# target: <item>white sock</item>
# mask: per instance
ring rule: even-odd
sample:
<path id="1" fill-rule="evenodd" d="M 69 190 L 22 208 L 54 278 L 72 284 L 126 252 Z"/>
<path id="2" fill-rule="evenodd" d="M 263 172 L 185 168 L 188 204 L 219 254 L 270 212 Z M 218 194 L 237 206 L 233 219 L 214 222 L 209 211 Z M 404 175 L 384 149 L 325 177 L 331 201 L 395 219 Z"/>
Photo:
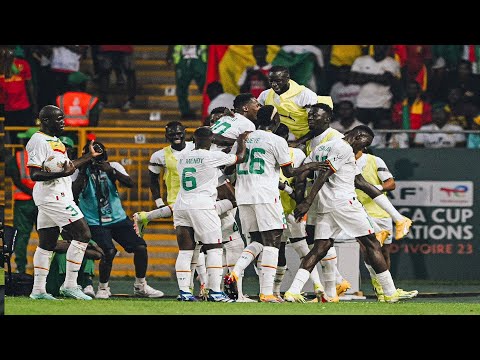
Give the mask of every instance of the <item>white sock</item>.
<path id="1" fill-rule="evenodd" d="M 46 279 L 48 275 L 51 261 L 53 255 L 53 251 L 49 251 L 41 248 L 37 246 L 33 257 L 34 275 L 34 282 L 32 292 L 34 294 L 46 293 Z"/>
<path id="2" fill-rule="evenodd" d="M 263 245 L 259 243 L 254 241 L 244 248 L 239 258 L 235 264 L 233 271 L 239 276 L 247 267 L 261 252 L 263 248 Z"/>
<path id="3" fill-rule="evenodd" d="M 233 209 L 233 205 L 230 200 L 226 199 L 222 200 L 220 200 L 216 201 L 215 206 L 217 213 L 219 216 L 232 209 Z"/>
<path id="4" fill-rule="evenodd" d="M 275 275 L 273 289 L 273 293 L 275 294 L 279 294 L 280 292 L 281 284 L 285 275 L 287 268 L 287 266 L 277 266 L 277 269 Z"/>
<path id="5" fill-rule="evenodd" d="M 273 288 L 276 271 L 277 270 L 278 258 L 279 249 L 271 246 L 264 246 L 263 250 L 263 254 L 261 262 L 261 269 L 262 285 L 260 291 L 261 294 L 268 295 L 273 295 Z"/>
<path id="6" fill-rule="evenodd" d="M 371 279 L 375 279 L 377 276 L 377 275 L 371 266 L 366 263 L 365 264 L 365 265 L 367 269 L 369 272 Z"/>
<path id="7" fill-rule="evenodd" d="M 215 248 L 207 251 L 206 260 L 206 264 L 208 280 L 208 288 L 214 292 L 218 292 L 222 291 L 220 287 L 222 282 L 222 270 L 223 272 L 222 260 L 223 248 Z"/>
<path id="8" fill-rule="evenodd" d="M 152 210 L 153 211 L 146 212 L 146 217 L 148 221 L 151 221 L 155 219 L 162 218 L 167 218 L 172 216 L 172 211 L 170 207 L 168 206 L 164 206 L 164 207 Z"/>
<path id="9" fill-rule="evenodd" d="M 305 238 L 303 240 L 293 243 L 292 244 L 292 245 L 294 249 L 297 253 L 301 261 L 306 255 L 307 255 L 310 250 Z M 311 273 L 310 274 L 310 279 L 312 280 L 315 289 L 324 290 L 320 278 L 317 265 L 315 265 L 315 266 Z"/>
<path id="10" fill-rule="evenodd" d="M 383 289 L 384 295 L 389 296 L 391 296 L 396 290 L 391 274 L 388 269 L 386 271 L 377 274 L 377 279 L 382 287 Z"/>
<path id="11" fill-rule="evenodd" d="M 98 289 L 108 289 L 109 282 L 103 283 L 99 282 L 98 287 Z"/>
<path id="12" fill-rule="evenodd" d="M 205 285 L 206 286 L 208 282 L 207 272 L 206 265 L 205 254 L 201 251 L 198 256 L 198 262 L 197 260 L 196 270 L 201 284 Z"/>
<path id="13" fill-rule="evenodd" d="M 80 242 L 76 240 L 72 240 L 68 249 L 66 253 L 66 270 L 64 286 L 67 288 L 73 288 L 78 286 L 77 281 L 78 276 L 78 272 L 81 266 L 88 243 Z"/>
<path id="14" fill-rule="evenodd" d="M 243 240 L 241 238 L 237 238 L 224 244 L 225 255 L 226 259 L 226 263 L 229 272 L 232 271 L 236 263 L 242 254 L 243 251 L 245 247 L 244 246 Z"/>
<path id="15" fill-rule="evenodd" d="M 179 290 L 187 292 L 190 292 L 190 278 L 192 277 L 191 264 L 194 250 L 179 250 L 176 261 L 175 266 L 177 282 L 179 287 Z"/>
<path id="16" fill-rule="evenodd" d="M 263 253 L 263 251 L 258 255 L 256 263 L 256 273 L 259 279 L 259 293 L 261 293 L 262 284 L 263 284 L 262 270 L 261 265 Z"/>
<path id="17" fill-rule="evenodd" d="M 391 203 L 385 194 L 382 194 L 373 199 L 376 203 L 390 215 L 395 222 L 400 221 L 404 219 L 404 216 L 399 213 Z"/>
<path id="18" fill-rule="evenodd" d="M 336 296 L 336 276 L 335 271 L 337 259 L 336 255 L 336 251 L 333 245 L 329 250 L 324 258 L 320 262 L 321 264 L 326 296 L 332 297 L 332 298 Z"/>
<path id="19" fill-rule="evenodd" d="M 134 285 L 142 285 L 146 284 L 146 280 L 145 276 L 144 278 L 137 278 L 136 276 L 135 280 Z"/>
<path id="20" fill-rule="evenodd" d="M 300 294 L 305 284 L 309 278 L 310 274 L 308 270 L 300 268 L 297 272 L 293 281 L 289 289 L 288 288 L 288 292 L 292 292 L 294 294 Z"/>

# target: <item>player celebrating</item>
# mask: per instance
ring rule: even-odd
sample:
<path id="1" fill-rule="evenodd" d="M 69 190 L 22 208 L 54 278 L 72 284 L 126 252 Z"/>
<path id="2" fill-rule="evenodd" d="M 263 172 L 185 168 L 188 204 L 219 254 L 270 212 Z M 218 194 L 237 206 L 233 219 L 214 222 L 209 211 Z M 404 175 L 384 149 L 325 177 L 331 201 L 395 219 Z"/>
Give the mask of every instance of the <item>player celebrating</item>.
<path id="1" fill-rule="evenodd" d="M 27 165 L 30 169 L 31 179 L 36 182 L 32 195 L 34 201 L 38 208 L 37 229 L 39 236 L 39 244 L 36 249 L 33 257 L 34 273 L 34 283 L 30 299 L 58 300 L 46 292 L 46 279 L 49 272 L 51 259 L 60 233 L 60 227 L 72 240 L 66 254 L 67 263 L 66 268 L 65 281 L 61 286 L 59 292 L 64 296 L 84 300 L 91 300 L 91 297 L 83 293 L 82 289 L 77 282 L 78 274 L 91 234 L 89 228 L 79 207 L 75 204 L 71 186 L 72 182 L 70 175 L 78 168 L 101 154 L 93 146 L 93 140 L 90 145 L 87 153 L 77 160 L 69 161 L 65 146 L 58 137 L 63 131 L 65 124 L 65 117 L 63 111 L 54 105 L 47 105 L 40 110 L 39 117 L 41 123 L 40 130 L 33 135 L 26 145 L 29 160 Z M 45 160 L 59 153 L 64 160 L 63 171 L 59 172 L 50 172 L 44 171 L 42 166 Z"/>

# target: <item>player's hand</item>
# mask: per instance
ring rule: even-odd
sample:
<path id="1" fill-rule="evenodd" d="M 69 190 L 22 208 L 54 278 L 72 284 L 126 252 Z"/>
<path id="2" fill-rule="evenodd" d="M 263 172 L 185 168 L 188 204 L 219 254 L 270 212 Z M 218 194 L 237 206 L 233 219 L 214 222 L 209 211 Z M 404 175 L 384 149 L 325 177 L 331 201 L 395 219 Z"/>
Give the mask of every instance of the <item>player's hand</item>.
<path id="1" fill-rule="evenodd" d="M 239 135 L 238 137 L 238 141 L 246 141 L 246 140 L 248 137 L 249 133 L 251 133 L 251 131 L 245 131 L 245 132 Z"/>
<path id="2" fill-rule="evenodd" d="M 310 169 L 310 170 L 319 171 L 326 171 L 330 169 L 330 166 L 325 162 L 313 162 L 308 164 Z"/>
<path id="3" fill-rule="evenodd" d="M 74 173 L 76 169 L 76 168 L 71 160 L 66 160 L 63 166 L 64 172 L 66 175 L 70 175 Z"/>
<path id="4" fill-rule="evenodd" d="M 294 215 L 296 222 L 300 222 L 305 214 L 307 213 L 309 208 L 312 205 L 305 201 L 304 201 L 297 205 L 297 206 L 294 210 Z"/>

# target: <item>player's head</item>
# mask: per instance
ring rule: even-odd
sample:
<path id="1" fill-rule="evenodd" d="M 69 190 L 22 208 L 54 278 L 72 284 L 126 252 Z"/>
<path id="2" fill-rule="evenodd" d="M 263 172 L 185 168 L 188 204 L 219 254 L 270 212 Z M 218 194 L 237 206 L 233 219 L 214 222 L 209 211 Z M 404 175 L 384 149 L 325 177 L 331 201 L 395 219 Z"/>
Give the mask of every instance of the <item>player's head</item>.
<path id="1" fill-rule="evenodd" d="M 280 123 L 280 117 L 275 107 L 271 105 L 266 105 L 259 109 L 257 116 L 257 128 L 263 130 L 269 130 L 275 133 Z"/>
<path id="2" fill-rule="evenodd" d="M 195 144 L 195 149 L 210 149 L 211 144 L 213 139 L 213 133 L 209 126 L 203 126 L 196 129 L 193 135 Z"/>
<path id="3" fill-rule="evenodd" d="M 63 132 L 65 125 L 64 118 L 64 114 L 62 110 L 56 106 L 52 105 L 46 105 L 40 110 L 39 115 L 39 119 L 41 123 L 41 131 L 49 135 L 59 136 Z"/>
<path id="4" fill-rule="evenodd" d="M 255 123 L 257 118 L 257 113 L 261 106 L 261 105 L 253 94 L 249 93 L 241 93 L 235 97 L 233 104 L 234 106 L 234 111 L 244 116 L 250 120 Z"/>
<path id="5" fill-rule="evenodd" d="M 309 107 L 308 112 L 308 123 L 309 129 L 317 135 L 321 134 L 324 131 L 329 128 L 331 120 L 332 120 L 333 112 L 332 108 L 328 105 L 323 103 L 318 103 Z"/>
<path id="6" fill-rule="evenodd" d="M 286 140 L 288 140 L 289 136 L 289 129 L 285 124 L 281 123 L 280 123 L 276 131 L 275 130 L 275 134 L 285 139 Z"/>
<path id="7" fill-rule="evenodd" d="M 180 122 L 176 121 L 172 121 L 167 124 L 165 128 L 166 130 L 165 135 L 167 140 L 173 148 L 178 148 L 183 149 L 185 143 L 186 131 L 184 125 Z"/>
<path id="8" fill-rule="evenodd" d="M 278 66 L 272 66 L 269 72 L 268 78 L 270 83 L 270 85 L 274 92 L 280 95 L 287 91 L 289 87 L 290 74 L 288 68 L 284 66 Z"/>
<path id="9" fill-rule="evenodd" d="M 224 116 L 234 116 L 234 114 L 231 110 L 226 107 L 217 107 L 212 110 L 207 118 L 209 126 L 211 126 L 219 119 Z"/>
<path id="10" fill-rule="evenodd" d="M 344 140 L 348 142 L 352 147 L 355 154 L 362 149 L 368 147 L 372 143 L 374 136 L 372 129 L 365 125 L 360 125 L 345 133 Z"/>

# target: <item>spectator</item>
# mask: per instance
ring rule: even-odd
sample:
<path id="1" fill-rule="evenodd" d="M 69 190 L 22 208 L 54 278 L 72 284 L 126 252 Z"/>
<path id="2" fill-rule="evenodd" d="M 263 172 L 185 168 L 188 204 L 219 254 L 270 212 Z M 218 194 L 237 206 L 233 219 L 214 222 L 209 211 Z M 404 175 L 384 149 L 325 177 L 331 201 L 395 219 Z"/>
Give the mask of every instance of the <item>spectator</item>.
<path id="1" fill-rule="evenodd" d="M 393 89 L 398 89 L 400 84 L 401 77 L 399 64 L 392 58 L 388 56 L 390 49 L 390 45 L 374 45 L 374 56 L 367 55 L 357 58 L 353 64 L 351 70 L 351 83 L 361 85 L 360 91 L 357 97 L 357 119 L 364 124 L 373 123 L 373 127 L 377 127 L 378 123 L 384 118 L 391 118 L 391 112 L 392 100 L 394 97 Z"/>
<path id="2" fill-rule="evenodd" d="M 431 122 L 431 105 L 422 99 L 421 94 L 422 93 L 420 85 L 416 80 L 409 80 L 406 91 L 406 97 L 403 101 L 395 103 L 392 114 L 392 122 L 396 128 L 409 129 L 415 130 Z M 413 141 L 415 134 L 410 134 L 410 139 Z"/>
<path id="3" fill-rule="evenodd" d="M 90 77 L 81 72 L 69 73 L 68 80 L 69 87 L 68 91 L 56 98 L 56 104 L 65 113 L 65 126 L 86 127 L 94 127 L 98 125 L 99 117 L 99 113 L 98 98 L 90 94 L 86 91 L 88 82 Z"/>
<path id="4" fill-rule="evenodd" d="M 38 104 L 38 108 L 40 109 L 49 104 L 55 103 L 56 93 L 54 73 L 51 70 L 51 65 L 52 47 L 48 45 L 27 45 L 28 60 L 31 66 L 32 74 L 32 78 L 36 95 L 36 99 Z"/>
<path id="5" fill-rule="evenodd" d="M 17 136 L 20 140 L 23 146 L 6 164 L 5 175 L 11 177 L 13 182 L 13 197 L 14 203 L 13 224 L 17 231 L 16 241 L 14 249 L 16 268 L 17 273 L 25 273 L 27 265 L 27 247 L 34 224 L 36 226 L 38 210 L 32 198 L 32 193 L 35 182 L 30 179 L 30 170 L 27 166 L 28 160 L 28 154 L 24 147 L 33 134 L 37 132 L 40 128 L 31 128 L 26 131 L 18 133 Z"/>
<path id="6" fill-rule="evenodd" d="M 113 69 L 118 68 L 126 75 L 127 81 L 127 100 L 123 101 L 120 109 L 123 111 L 128 111 L 135 105 L 135 101 L 137 90 L 137 86 L 136 73 L 134 59 L 134 50 L 133 45 L 100 45 L 98 54 L 96 55 L 99 67 L 99 87 L 100 111 L 106 106 L 108 105 L 108 100 L 110 79 L 110 75 Z"/>
<path id="7" fill-rule="evenodd" d="M 432 104 L 440 102 L 446 103 L 448 100 L 449 86 L 448 81 L 449 71 L 443 58 L 439 57 L 432 66 L 430 79 L 428 83 L 427 90 L 427 96 L 430 103 Z"/>
<path id="8" fill-rule="evenodd" d="M 410 141 L 409 140 L 409 135 L 406 133 L 400 133 L 380 132 L 376 129 L 387 130 L 392 129 L 393 125 L 390 119 L 386 118 L 379 123 L 377 128 L 372 129 L 375 135 L 375 136 L 369 148 L 409 148 Z"/>
<path id="9" fill-rule="evenodd" d="M 361 56 L 365 54 L 367 47 L 366 45 L 331 45 L 330 51 L 330 55 L 328 64 L 327 77 L 329 83 L 328 90 L 338 79 L 337 73 L 340 67 L 345 66 L 351 67 L 356 59 Z"/>
<path id="10" fill-rule="evenodd" d="M 446 69 L 449 71 L 455 71 L 458 63 L 461 60 L 464 49 L 464 45 L 432 45 L 432 49 L 433 57 L 436 62 L 439 58 L 443 58 L 445 62 Z"/>
<path id="11" fill-rule="evenodd" d="M 134 294 L 141 297 L 156 298 L 163 297 L 164 293 L 149 286 L 146 281 L 145 277 L 148 265 L 147 243 L 135 233 L 132 220 L 127 216 L 122 206 L 116 183 L 118 180 L 122 185 L 132 188 L 134 183 L 121 164 L 117 162 L 109 162 L 106 148 L 102 143 L 94 142 L 103 149 L 102 155 L 78 169 L 72 176 L 73 181 L 72 188 L 75 197 L 78 195 L 80 209 L 84 214 L 92 235 L 92 239 L 96 242 L 106 255 L 100 260 L 99 269 L 99 286 L 95 297 L 105 299 L 111 296 L 109 281 L 114 258 L 117 252 L 113 240 L 120 244 L 126 252 L 135 254 L 133 260 L 135 268 Z M 84 146 L 83 153 L 88 152 L 88 146 Z"/>
<path id="12" fill-rule="evenodd" d="M 422 91 L 426 91 L 427 85 L 428 73 L 430 72 L 430 68 L 432 64 L 432 54 L 431 45 L 394 45 L 393 47 L 394 51 L 397 56 L 400 63 L 403 83 L 406 88 L 409 81 L 414 80 L 418 82 Z"/>
<path id="13" fill-rule="evenodd" d="M 10 68 L 10 74 L 0 75 L 0 91 L 4 100 L 4 114 L 5 118 L 4 123 L 5 126 L 35 126 L 34 120 L 37 112 L 37 105 L 35 97 L 31 74 L 31 69 L 29 64 L 26 60 L 19 58 L 14 55 L 13 63 Z M 17 137 L 18 131 L 11 131 L 6 134 L 6 143 L 18 144 L 19 142 Z"/>
<path id="14" fill-rule="evenodd" d="M 70 73 L 79 71 L 81 58 L 86 54 L 88 47 L 83 45 L 61 45 L 52 47 L 51 65 L 51 71 L 53 75 L 53 82 L 55 85 L 54 99 L 58 96 L 68 91 L 68 77 Z"/>
<path id="15" fill-rule="evenodd" d="M 335 105 L 345 100 L 350 101 L 356 108 L 356 103 L 357 97 L 360 91 L 360 85 L 350 83 L 350 66 L 344 65 L 337 68 L 337 81 L 333 85 L 330 91 L 330 95 Z"/>
<path id="16" fill-rule="evenodd" d="M 253 45 L 252 50 L 256 63 L 253 67 L 249 67 L 243 72 L 238 81 L 238 85 L 240 88 L 240 93 L 252 93 L 257 99 L 261 92 L 271 87 L 268 80 L 268 74 L 273 64 L 267 62 L 267 56 L 268 50 L 267 45 Z"/>
<path id="17" fill-rule="evenodd" d="M 207 109 L 210 114 L 214 108 L 221 107 L 226 107 L 229 109 L 233 109 L 233 103 L 235 96 L 229 93 L 225 93 L 222 84 L 218 81 L 214 81 L 207 85 L 206 92 L 210 99 L 210 103 Z"/>
<path id="18" fill-rule="evenodd" d="M 448 115 L 444 107 L 436 105 L 432 111 L 432 123 L 422 126 L 419 130 L 443 130 L 445 133 L 417 133 L 415 140 L 415 147 L 436 148 L 465 147 L 465 136 L 462 128 L 458 125 L 448 123 Z M 447 133 L 448 132 L 455 132 L 453 133 Z"/>
<path id="19" fill-rule="evenodd" d="M 445 109 L 449 115 L 448 124 L 455 124 L 460 126 L 464 129 L 470 129 L 474 118 L 479 112 L 477 107 L 464 96 L 463 97 L 464 91 L 460 88 L 452 88 L 449 92 L 448 99 L 448 103 L 445 107 Z"/>
<path id="20" fill-rule="evenodd" d="M 336 116 L 335 120 L 329 126 L 337 130 L 343 134 L 348 131 L 352 130 L 355 127 L 359 125 L 364 125 L 356 119 L 354 112 L 354 106 L 352 102 L 347 100 L 344 100 L 335 105 L 335 110 Z"/>
<path id="21" fill-rule="evenodd" d="M 181 118 L 182 120 L 195 119 L 195 112 L 191 110 L 188 98 L 189 94 L 189 86 L 192 80 L 195 80 L 198 88 L 201 92 L 203 90 L 206 78 L 207 60 L 207 45 L 169 45 L 166 59 L 168 65 L 175 64 L 175 69 L 176 91 Z"/>
<path id="22" fill-rule="evenodd" d="M 476 134 L 472 133 L 468 135 L 467 148 L 474 149 L 480 149 L 480 134 Z M 472 130 L 480 130 L 480 115 L 478 115 L 474 118 L 472 126 Z"/>
<path id="23" fill-rule="evenodd" d="M 272 63 L 273 66 L 283 66 L 289 69 L 291 79 L 297 83 L 305 86 L 315 92 L 317 91 L 317 82 L 316 76 L 320 76 L 323 72 L 324 62 L 322 50 L 318 47 L 313 45 L 283 45 L 281 49 L 276 56 Z"/>
<path id="24" fill-rule="evenodd" d="M 460 60 L 457 67 L 456 71 L 449 73 L 448 82 L 448 89 L 456 88 L 460 88 L 465 102 L 471 103 L 478 107 L 480 106 L 480 80 L 477 76 L 472 74 L 472 65 L 469 61 L 465 60 Z"/>

